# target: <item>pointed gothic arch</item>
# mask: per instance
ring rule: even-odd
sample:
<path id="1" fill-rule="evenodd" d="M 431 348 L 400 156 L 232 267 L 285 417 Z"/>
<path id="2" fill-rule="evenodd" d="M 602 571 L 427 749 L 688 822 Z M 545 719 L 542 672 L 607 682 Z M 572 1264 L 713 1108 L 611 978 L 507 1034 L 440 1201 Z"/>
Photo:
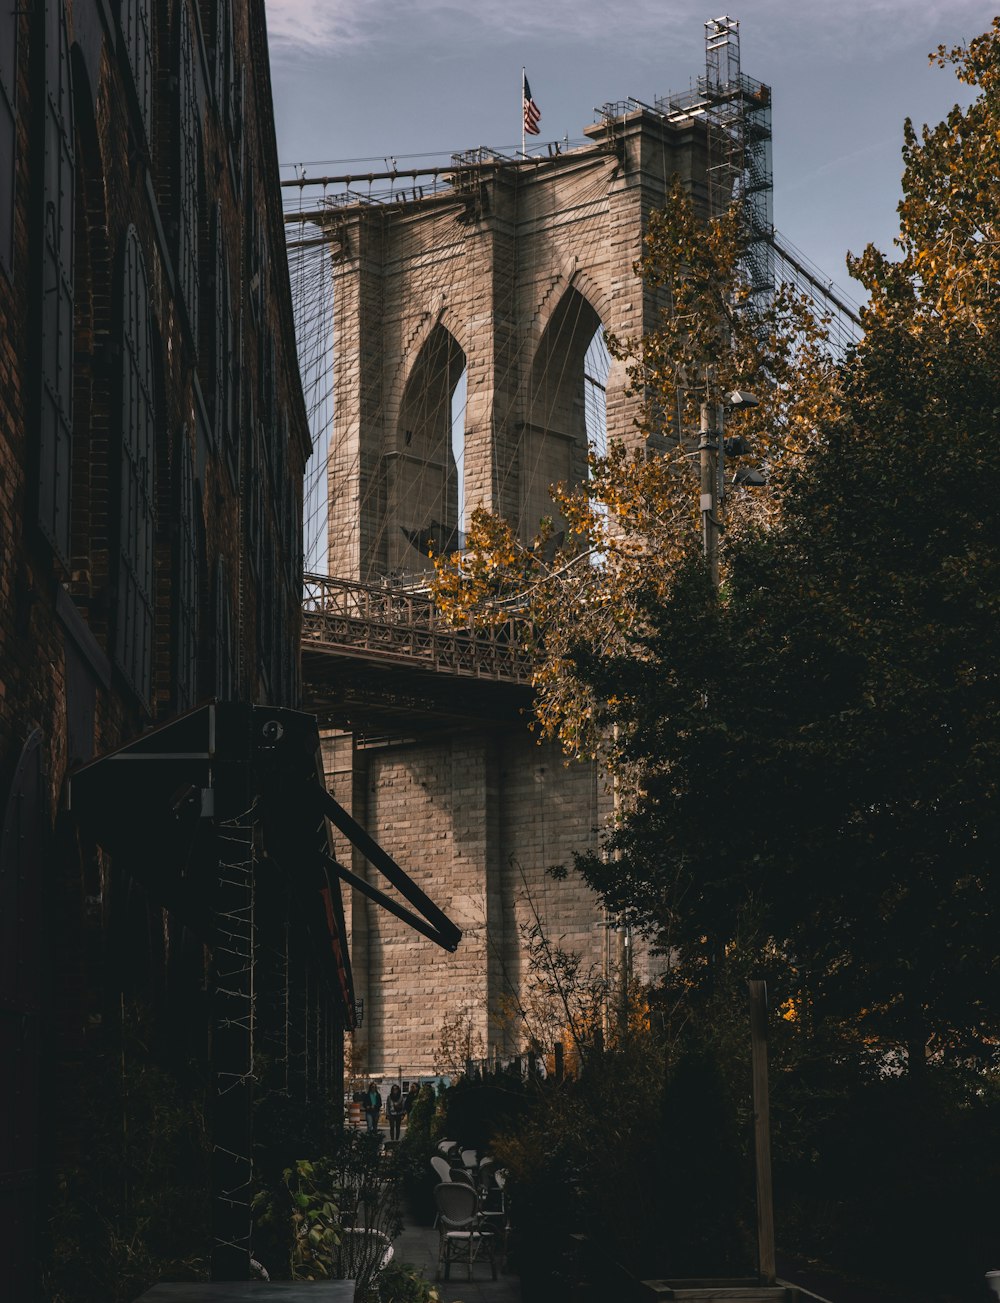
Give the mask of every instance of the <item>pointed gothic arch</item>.
<path id="1" fill-rule="evenodd" d="M 601 324 L 622 339 L 638 338 L 655 323 L 663 295 L 640 282 L 635 269 L 649 212 L 662 205 L 670 178 L 677 173 L 695 180 L 701 165 L 700 140 L 663 119 L 639 112 L 626 123 L 587 130 L 593 145 L 559 155 L 528 171 L 503 168 L 479 178 L 475 203 L 461 185 L 423 200 L 387 205 L 360 203 L 338 207 L 332 260 L 333 407 L 327 464 L 327 566 L 337 576 L 371 582 L 401 571 L 426 571 L 428 561 L 401 530 L 420 533 L 433 521 L 461 526 L 458 507 L 432 512 L 420 498 L 432 478 L 425 449 L 414 462 L 415 428 L 409 413 L 432 344 L 446 332 L 465 352 L 467 409 L 452 414 L 456 437 L 452 457 L 439 456 L 438 479 L 456 467 L 469 510 L 481 506 L 510 520 L 526 541 L 536 533 L 540 517 L 552 515 L 549 484 L 561 480 L 582 482 L 587 474 L 587 410 L 582 361 Z M 612 440 L 636 446 L 636 396 L 629 392 L 624 363 L 605 359 L 604 387 L 589 391 Z M 622 158 L 644 160 L 636 172 Z M 439 393 L 440 432 L 446 406 Z"/>
<path id="2" fill-rule="evenodd" d="M 556 483 L 582 483 L 587 477 L 588 432 L 584 361 L 595 335 L 603 329 L 601 319 L 589 300 L 572 284 L 568 284 L 551 311 L 537 342 L 531 363 L 520 452 L 521 503 L 517 526 L 522 537 L 530 538 L 537 530 L 541 519 L 554 513 L 549 488 Z"/>
<path id="3" fill-rule="evenodd" d="M 426 336 L 407 377 L 398 412 L 395 445 L 387 455 L 388 530 L 386 557 L 389 569 L 421 570 L 429 567 L 428 553 L 457 546 L 459 488 L 457 463 L 452 445 L 452 400 L 466 367 L 466 355 L 454 336 L 439 320 Z"/>

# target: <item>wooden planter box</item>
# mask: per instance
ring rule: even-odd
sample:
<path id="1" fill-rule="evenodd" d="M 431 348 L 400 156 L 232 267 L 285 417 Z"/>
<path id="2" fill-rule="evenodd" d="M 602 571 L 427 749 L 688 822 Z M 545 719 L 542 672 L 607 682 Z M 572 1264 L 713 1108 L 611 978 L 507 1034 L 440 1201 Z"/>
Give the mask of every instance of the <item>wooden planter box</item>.
<path id="1" fill-rule="evenodd" d="M 641 1297 L 651 1303 L 655 1300 L 686 1300 L 690 1303 L 798 1303 L 801 1296 L 797 1287 L 778 1283 L 772 1286 L 763 1286 L 753 1279 L 721 1279 L 665 1280 L 647 1280 L 640 1282 Z"/>

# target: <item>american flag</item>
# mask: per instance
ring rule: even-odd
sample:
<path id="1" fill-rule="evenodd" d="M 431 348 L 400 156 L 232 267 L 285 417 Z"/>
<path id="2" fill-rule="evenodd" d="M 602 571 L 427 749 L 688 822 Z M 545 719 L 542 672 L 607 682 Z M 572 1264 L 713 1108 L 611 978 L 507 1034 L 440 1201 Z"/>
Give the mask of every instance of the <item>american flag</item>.
<path id="1" fill-rule="evenodd" d="M 527 134 L 536 135 L 540 134 L 539 124 L 541 115 L 539 109 L 532 98 L 529 84 L 526 75 L 522 74 L 523 86 L 523 121 L 524 129 Z"/>

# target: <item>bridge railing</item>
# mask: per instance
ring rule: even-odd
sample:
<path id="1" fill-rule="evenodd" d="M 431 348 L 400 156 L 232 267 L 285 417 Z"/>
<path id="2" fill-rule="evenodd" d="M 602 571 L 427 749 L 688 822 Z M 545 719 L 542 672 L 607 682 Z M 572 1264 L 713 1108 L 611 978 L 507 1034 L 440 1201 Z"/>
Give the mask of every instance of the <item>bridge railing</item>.
<path id="1" fill-rule="evenodd" d="M 453 626 L 440 614 L 431 598 L 425 593 L 366 584 L 334 577 L 305 574 L 303 594 L 303 642 L 322 648 L 379 660 L 419 665 L 440 673 L 528 684 L 531 680 L 532 663 L 524 648 L 527 622 L 512 617 L 497 626 L 475 631 Z"/>

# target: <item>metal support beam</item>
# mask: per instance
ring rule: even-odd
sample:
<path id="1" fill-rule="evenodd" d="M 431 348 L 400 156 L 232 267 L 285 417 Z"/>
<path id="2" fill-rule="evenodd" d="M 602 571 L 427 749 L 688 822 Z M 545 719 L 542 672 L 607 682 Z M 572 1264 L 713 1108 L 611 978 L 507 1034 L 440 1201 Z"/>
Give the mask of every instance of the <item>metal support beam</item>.
<path id="1" fill-rule="evenodd" d="M 417 919 L 407 911 L 403 911 L 376 889 L 358 885 L 362 881 L 351 874 L 359 890 L 363 890 L 440 945 L 450 951 L 456 950 L 461 939 L 462 932 L 430 899 L 392 858 L 369 835 L 328 792 L 318 789 L 321 810 L 330 821 L 423 917 L 426 922 Z M 340 877 L 350 872 L 334 861 L 328 861 Z"/>

